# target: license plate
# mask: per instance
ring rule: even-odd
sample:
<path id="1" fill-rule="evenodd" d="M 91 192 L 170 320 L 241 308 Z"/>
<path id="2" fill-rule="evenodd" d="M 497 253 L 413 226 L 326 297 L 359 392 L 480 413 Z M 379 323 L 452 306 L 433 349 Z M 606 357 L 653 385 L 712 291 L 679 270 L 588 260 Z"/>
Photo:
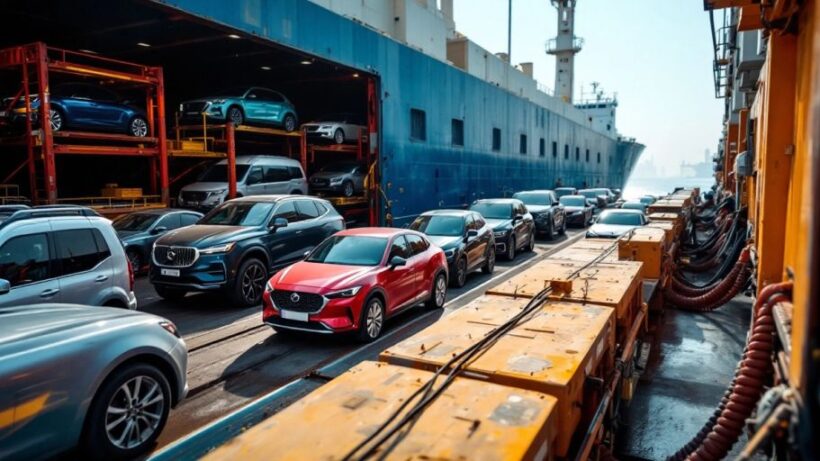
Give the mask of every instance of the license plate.
<path id="1" fill-rule="evenodd" d="M 286 319 L 298 321 L 307 322 L 309 316 L 307 313 L 303 313 L 285 310 L 281 310 L 281 318 Z"/>
<path id="2" fill-rule="evenodd" d="M 178 269 L 170 269 L 162 268 L 161 271 L 161 275 L 165 276 L 174 277 L 179 277 L 180 275 L 180 270 Z"/>
<path id="3" fill-rule="evenodd" d="M 191 112 L 187 112 L 187 115 L 199 115 L 202 113 L 193 111 Z"/>
<path id="4" fill-rule="evenodd" d="M 195 207 L 199 206 L 199 202 L 197 201 L 189 201 L 188 200 L 187 205 Z"/>

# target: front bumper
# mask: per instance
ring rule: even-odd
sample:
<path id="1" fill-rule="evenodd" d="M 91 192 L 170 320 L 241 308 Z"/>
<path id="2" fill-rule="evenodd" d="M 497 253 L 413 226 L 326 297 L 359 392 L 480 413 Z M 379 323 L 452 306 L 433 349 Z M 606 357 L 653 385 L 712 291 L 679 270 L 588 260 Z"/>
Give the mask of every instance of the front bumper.
<path id="1" fill-rule="evenodd" d="M 302 319 L 284 318 L 282 311 L 274 305 L 268 292 L 263 295 L 263 322 L 267 325 L 295 331 L 323 334 L 338 334 L 357 330 L 366 294 L 361 290 L 357 295 L 349 298 L 328 299 L 322 308 L 317 313 L 307 313 L 307 320 Z M 306 291 L 298 288 L 289 289 L 287 291 Z"/>
<path id="2" fill-rule="evenodd" d="M 152 284 L 175 288 L 186 289 L 192 291 L 208 291 L 221 289 L 228 285 L 232 278 L 228 272 L 228 266 L 224 254 L 218 255 L 202 255 L 192 266 L 183 268 L 159 266 L 152 261 L 149 273 L 149 280 Z M 161 269 L 179 270 L 179 276 L 163 275 Z"/>
<path id="3" fill-rule="evenodd" d="M 326 183 L 316 184 L 311 182 L 309 185 L 310 190 L 317 191 L 324 191 L 339 192 L 343 190 L 343 181 L 337 183 L 330 183 L 324 184 Z"/>
<path id="4" fill-rule="evenodd" d="M 588 219 L 586 213 L 582 213 L 578 214 L 569 214 L 566 216 L 567 224 L 570 225 L 578 225 L 583 226 L 587 224 Z"/>

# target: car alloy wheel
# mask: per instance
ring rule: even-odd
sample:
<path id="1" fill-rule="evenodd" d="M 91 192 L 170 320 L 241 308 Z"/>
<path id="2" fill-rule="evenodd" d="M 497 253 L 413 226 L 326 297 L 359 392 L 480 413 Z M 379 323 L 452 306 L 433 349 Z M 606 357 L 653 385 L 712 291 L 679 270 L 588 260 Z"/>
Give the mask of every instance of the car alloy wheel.
<path id="1" fill-rule="evenodd" d="M 486 256 L 485 260 L 485 264 L 482 269 L 485 274 L 492 274 L 494 270 L 495 260 L 495 253 L 494 248 L 490 247 Z"/>
<path id="2" fill-rule="evenodd" d="M 527 248 L 527 251 L 530 252 L 534 251 L 535 243 L 535 231 L 531 232 L 528 240 L 529 240 Z"/>
<path id="3" fill-rule="evenodd" d="M 249 305 L 257 304 L 260 300 L 266 276 L 266 271 L 258 261 L 252 261 L 241 274 L 241 291 L 244 302 Z"/>
<path id="4" fill-rule="evenodd" d="M 343 193 L 345 197 L 349 197 L 353 196 L 354 192 L 354 187 L 352 182 L 348 180 L 344 182 L 343 189 Z"/>
<path id="5" fill-rule="evenodd" d="M 294 131 L 296 127 L 296 121 L 294 116 L 289 114 L 285 118 L 283 123 L 285 131 L 290 132 Z"/>
<path id="6" fill-rule="evenodd" d="M 512 260 L 515 258 L 516 248 L 516 244 L 515 237 L 512 237 L 508 240 L 507 245 L 507 251 L 506 256 L 508 260 Z"/>
<path id="7" fill-rule="evenodd" d="M 105 430 L 109 440 L 115 447 L 124 450 L 130 450 L 143 444 L 156 432 L 161 422 L 166 399 L 160 384 L 150 376 L 137 375 L 124 383 L 117 389 L 108 404 L 105 416 Z"/>
<path id="8" fill-rule="evenodd" d="M 434 293 L 435 307 L 439 308 L 443 307 L 445 302 L 446 296 L 446 281 L 444 275 L 439 275 L 436 279 L 434 289 Z"/>
<path id="9" fill-rule="evenodd" d="M 51 130 L 55 132 L 61 130 L 64 123 L 62 115 L 58 110 L 54 109 L 50 109 L 49 114 L 50 124 Z"/>
<path id="10" fill-rule="evenodd" d="M 145 119 L 139 117 L 135 117 L 130 124 L 130 133 L 135 137 L 146 137 L 148 133 L 148 125 Z"/>
<path id="11" fill-rule="evenodd" d="M 456 269 L 455 286 L 460 288 L 464 286 L 466 282 L 467 274 L 467 263 L 466 258 L 462 257 L 458 259 L 456 265 Z"/>
<path id="12" fill-rule="evenodd" d="M 236 126 L 241 125 L 244 121 L 244 117 L 241 110 L 237 107 L 231 107 L 228 111 L 227 116 L 228 120 Z"/>
<path id="13" fill-rule="evenodd" d="M 342 144 L 345 142 L 345 138 L 343 130 L 340 128 L 335 131 L 334 136 L 334 140 L 336 144 Z"/>
<path id="14" fill-rule="evenodd" d="M 374 339 L 380 335 L 384 320 L 384 316 L 382 306 L 378 299 L 374 298 L 368 304 L 367 313 L 365 319 L 365 325 L 367 334 L 369 338 Z"/>

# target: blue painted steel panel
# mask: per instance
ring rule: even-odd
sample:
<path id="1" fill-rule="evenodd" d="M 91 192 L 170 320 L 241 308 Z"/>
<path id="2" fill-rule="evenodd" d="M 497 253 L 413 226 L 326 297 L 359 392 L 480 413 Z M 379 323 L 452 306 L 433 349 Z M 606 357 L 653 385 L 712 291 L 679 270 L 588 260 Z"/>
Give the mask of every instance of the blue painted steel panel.
<path id="1" fill-rule="evenodd" d="M 420 213 L 431 208 L 464 206 L 477 198 L 507 196 L 517 190 L 554 187 L 559 180 L 562 185 L 622 188 L 643 148 L 641 144 L 622 142 L 586 127 L 411 48 L 306 0 L 156 0 L 191 15 L 254 34 L 286 47 L 378 75 L 380 79 L 382 104 L 380 138 L 382 185 L 396 225 L 403 225 Z M 412 140 L 410 136 L 410 109 L 425 111 L 427 132 L 425 141 Z M 451 144 L 451 119 L 462 119 L 464 124 L 464 147 Z M 492 128 L 501 128 L 502 142 L 500 151 L 492 151 Z M 526 135 L 527 153 L 521 155 L 519 148 L 521 134 Z M 545 139 L 545 156 L 539 156 L 539 141 Z M 557 156 L 552 155 L 552 142 L 557 143 Z M 569 159 L 564 158 L 565 145 L 570 149 Z M 575 148 L 580 151 L 580 160 L 576 160 Z M 591 155 L 586 162 L 586 149 Z"/>

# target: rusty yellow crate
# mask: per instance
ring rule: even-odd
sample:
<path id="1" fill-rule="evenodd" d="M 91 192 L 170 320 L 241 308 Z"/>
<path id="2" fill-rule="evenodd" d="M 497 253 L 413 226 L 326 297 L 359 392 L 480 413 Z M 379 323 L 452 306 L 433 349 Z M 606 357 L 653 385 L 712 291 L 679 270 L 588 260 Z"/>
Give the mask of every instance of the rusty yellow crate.
<path id="1" fill-rule="evenodd" d="M 663 230 L 665 234 L 665 241 L 667 248 L 673 243 L 676 238 L 677 234 L 675 232 L 676 230 L 674 222 L 670 221 L 656 220 L 658 221 L 651 221 L 644 227 L 651 228 L 658 228 Z"/>
<path id="2" fill-rule="evenodd" d="M 173 141 L 168 141 L 169 149 L 173 150 L 192 151 L 203 151 L 207 150 L 207 143 L 203 140 L 171 140 Z"/>
<path id="3" fill-rule="evenodd" d="M 560 457 L 566 456 L 573 435 L 581 420 L 584 408 L 597 403 L 584 398 L 584 383 L 589 376 L 605 377 L 612 368 L 614 357 L 614 326 L 612 309 L 601 305 L 547 302 L 518 326 L 493 343 L 491 347 L 467 364 L 462 376 L 503 385 L 545 393 L 557 397 L 556 424 L 559 429 L 554 452 Z M 382 352 L 380 360 L 393 364 L 429 370 L 435 370 L 443 366 L 455 355 L 472 346 L 493 330 L 506 322 L 520 307 L 513 305 L 501 305 L 497 308 L 488 308 L 488 304 L 481 308 L 466 307 L 440 320 L 426 329 Z"/>
<path id="4" fill-rule="evenodd" d="M 565 300 L 575 302 L 600 304 L 612 307 L 616 310 L 616 318 L 619 325 L 628 329 L 640 307 L 641 299 L 642 262 L 634 261 L 602 262 L 585 269 L 586 263 L 567 260 L 558 260 L 546 258 L 525 271 L 487 290 L 488 294 L 517 297 L 531 298 L 540 292 L 554 280 L 572 280 L 572 290 L 568 292 L 553 291 L 549 296 L 552 300 Z"/>
<path id="5" fill-rule="evenodd" d="M 138 198 L 143 196 L 143 188 L 127 188 L 114 186 L 112 187 L 105 187 L 101 189 L 101 197 L 126 198 Z"/>
<path id="6" fill-rule="evenodd" d="M 661 277 L 662 265 L 666 248 L 665 239 L 665 230 L 654 227 L 638 227 L 631 235 L 629 239 L 622 239 L 618 241 L 618 256 L 620 260 L 626 260 L 639 261 L 643 263 L 642 270 L 643 277 L 657 279 Z"/>
<path id="7" fill-rule="evenodd" d="M 683 213 L 688 206 L 684 204 L 685 200 L 661 199 L 648 206 L 648 213 L 674 213 L 679 214 Z"/>
<path id="8" fill-rule="evenodd" d="M 606 251 L 611 250 L 607 256 L 602 260 L 610 262 L 618 260 L 617 247 L 617 242 L 613 239 L 598 239 L 586 238 L 576 242 L 569 246 L 557 252 L 550 255 L 550 259 L 575 261 L 580 262 L 589 262 L 594 260 Z"/>
<path id="9" fill-rule="evenodd" d="M 428 380 L 433 376 L 431 372 L 375 362 L 363 362 L 277 414 L 265 420 L 207 455 L 205 460 L 340 460 L 377 427 Z M 383 445 L 372 459 L 456 459 L 515 460 L 554 459 L 552 448 L 557 431 L 555 410 L 556 399 L 550 395 L 457 377 L 448 387 L 421 415 L 403 439 L 389 452 L 384 451 L 392 439 Z"/>

